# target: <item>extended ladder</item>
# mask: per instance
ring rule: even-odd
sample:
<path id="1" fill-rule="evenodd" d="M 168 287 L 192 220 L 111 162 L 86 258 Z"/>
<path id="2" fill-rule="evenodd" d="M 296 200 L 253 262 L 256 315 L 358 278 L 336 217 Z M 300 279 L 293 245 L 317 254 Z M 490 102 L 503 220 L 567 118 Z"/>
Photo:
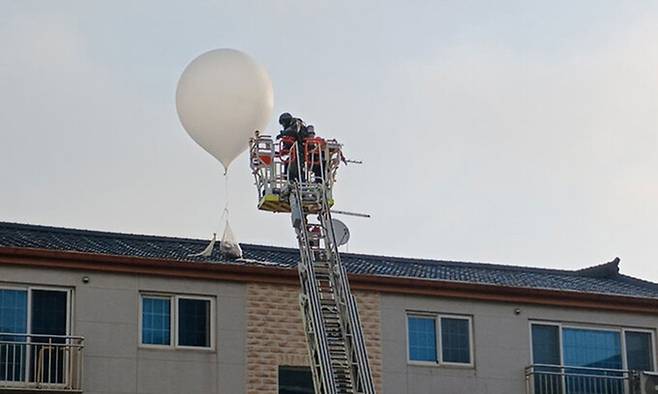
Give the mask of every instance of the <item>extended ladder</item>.
<path id="1" fill-rule="evenodd" d="M 345 270 L 341 263 L 330 214 L 322 186 L 307 188 L 296 184 L 290 198 L 293 211 L 293 223 L 298 237 L 301 260 L 298 268 L 301 285 L 300 303 L 305 327 L 316 392 L 324 394 L 368 394 L 375 393 L 368 361 L 365 344 L 355 299 L 351 293 Z M 310 199 L 318 201 L 323 206 L 318 213 L 318 221 L 313 224 L 304 208 L 305 204 Z"/>
<path id="2" fill-rule="evenodd" d="M 330 213 L 331 191 L 341 147 L 334 141 L 333 145 L 323 140 L 313 141 L 305 147 L 305 158 L 286 164 L 297 165 L 297 179 L 287 182 L 277 197 L 282 201 L 280 205 L 264 205 L 260 204 L 269 195 L 275 187 L 281 188 L 283 172 L 277 163 L 278 155 L 270 137 L 260 136 L 251 140 L 251 161 L 259 192 L 259 208 L 266 210 L 290 212 L 299 243 L 300 259 L 298 270 L 301 286 L 300 303 L 316 394 L 376 394 L 373 382 L 356 302 L 351 292 L 346 271 L 341 262 Z"/>

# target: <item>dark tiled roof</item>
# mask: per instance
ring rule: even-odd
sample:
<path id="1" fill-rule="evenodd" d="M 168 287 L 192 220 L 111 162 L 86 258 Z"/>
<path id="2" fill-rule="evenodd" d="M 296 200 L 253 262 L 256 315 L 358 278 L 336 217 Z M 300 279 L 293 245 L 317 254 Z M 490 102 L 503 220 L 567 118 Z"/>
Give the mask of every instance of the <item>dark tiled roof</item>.
<path id="1" fill-rule="evenodd" d="M 575 271 L 510 266 L 490 264 L 428 260 L 355 254 L 342 254 L 343 262 L 350 273 L 370 275 L 517 287 L 653 298 L 658 298 L 658 284 L 618 274 L 618 259 L 604 264 Z M 245 256 L 241 259 L 226 259 L 219 255 L 219 248 L 215 247 L 213 254 L 208 257 L 189 257 L 204 249 L 209 242 L 205 240 L 126 234 L 0 222 L 0 247 L 32 248 L 161 259 L 211 264 L 230 264 L 275 266 L 289 269 L 296 265 L 299 257 L 297 249 L 245 244 L 241 244 Z"/>

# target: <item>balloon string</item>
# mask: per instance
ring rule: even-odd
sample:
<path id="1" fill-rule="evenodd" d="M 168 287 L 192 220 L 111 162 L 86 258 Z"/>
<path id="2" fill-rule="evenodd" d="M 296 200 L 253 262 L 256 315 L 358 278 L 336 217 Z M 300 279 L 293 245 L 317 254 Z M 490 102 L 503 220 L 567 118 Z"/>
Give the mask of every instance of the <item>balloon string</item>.
<path id="1" fill-rule="evenodd" d="M 228 216 L 229 206 L 229 178 L 227 173 L 226 172 L 224 176 L 225 186 L 225 205 L 224 209 Z"/>
<path id="2" fill-rule="evenodd" d="M 228 175 L 226 170 L 224 173 L 224 189 L 225 201 L 224 208 L 220 217 L 220 225 L 223 224 L 224 220 L 228 223 L 230 211 L 229 210 L 229 190 L 228 192 L 229 184 L 229 180 Z"/>

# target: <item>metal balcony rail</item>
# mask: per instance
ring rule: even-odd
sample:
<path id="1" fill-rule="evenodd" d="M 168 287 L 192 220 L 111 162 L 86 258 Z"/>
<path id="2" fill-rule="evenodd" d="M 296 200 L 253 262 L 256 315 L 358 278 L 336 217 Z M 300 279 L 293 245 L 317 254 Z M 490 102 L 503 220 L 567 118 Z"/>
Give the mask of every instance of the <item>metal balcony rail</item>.
<path id="1" fill-rule="evenodd" d="M 631 394 L 632 379 L 635 375 L 631 372 L 626 370 L 582 367 L 558 366 L 553 365 L 534 364 L 525 368 L 526 394 Z"/>
<path id="2" fill-rule="evenodd" d="M 29 391 L 82 392 L 82 370 L 84 338 L 75 336 L 42 335 L 13 333 L 0 333 L 0 391 L 16 390 Z"/>

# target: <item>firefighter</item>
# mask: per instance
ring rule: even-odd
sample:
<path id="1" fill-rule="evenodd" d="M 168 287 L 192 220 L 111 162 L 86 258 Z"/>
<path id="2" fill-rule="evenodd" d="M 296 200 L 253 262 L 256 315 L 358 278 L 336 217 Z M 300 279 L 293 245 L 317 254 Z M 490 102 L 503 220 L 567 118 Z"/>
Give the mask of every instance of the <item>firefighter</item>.
<path id="1" fill-rule="evenodd" d="M 319 161 L 325 161 L 325 156 L 323 151 L 319 151 L 319 157 L 316 157 L 312 167 L 313 177 L 313 182 L 322 182 L 322 168 Z M 316 138 L 315 130 L 313 125 L 308 125 L 306 128 L 306 132 L 304 136 L 304 140 Z M 323 164 L 326 166 L 326 163 Z"/>
<path id="2" fill-rule="evenodd" d="M 284 170 L 288 175 L 289 181 L 295 181 L 299 178 L 298 169 L 302 164 L 301 159 L 303 159 L 303 141 L 306 137 L 307 133 L 306 126 L 301 118 L 294 118 L 289 112 L 283 112 L 279 118 L 279 124 L 283 127 L 275 139 L 282 139 L 282 147 L 285 152 L 290 152 L 290 158 L 295 160 L 291 163 L 287 161 L 284 165 Z M 302 173 L 302 181 L 304 177 Z M 295 148 L 293 151 L 293 145 Z"/>

